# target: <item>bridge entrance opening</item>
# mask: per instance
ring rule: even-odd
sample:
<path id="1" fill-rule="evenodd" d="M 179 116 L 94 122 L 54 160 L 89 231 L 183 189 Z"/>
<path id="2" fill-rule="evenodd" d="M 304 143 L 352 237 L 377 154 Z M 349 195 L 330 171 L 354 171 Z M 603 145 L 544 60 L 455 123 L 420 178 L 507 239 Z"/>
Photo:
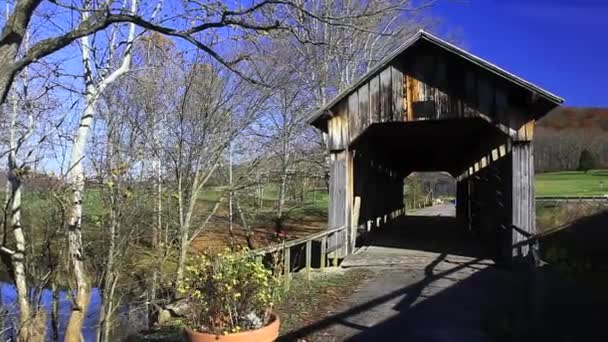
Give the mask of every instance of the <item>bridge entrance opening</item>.
<path id="1" fill-rule="evenodd" d="M 412 212 L 418 212 L 425 216 L 434 216 L 455 217 L 456 191 L 456 180 L 452 175 L 444 171 L 442 172 L 414 172 L 407 176 L 404 181 L 404 201 L 403 205 L 407 213 Z"/>
<path id="2" fill-rule="evenodd" d="M 492 257 L 496 260 L 507 257 L 507 243 L 511 212 L 511 207 L 504 196 L 511 185 L 511 170 L 507 161 L 509 137 L 480 118 L 467 119 L 434 121 L 430 120 L 407 123 L 379 123 L 371 125 L 348 149 L 352 159 L 354 211 L 353 223 L 357 226 L 358 245 L 369 245 L 437 252 L 448 251 L 456 255 Z M 482 211 L 478 202 L 485 204 Z M 468 183 L 475 184 L 472 188 Z"/>

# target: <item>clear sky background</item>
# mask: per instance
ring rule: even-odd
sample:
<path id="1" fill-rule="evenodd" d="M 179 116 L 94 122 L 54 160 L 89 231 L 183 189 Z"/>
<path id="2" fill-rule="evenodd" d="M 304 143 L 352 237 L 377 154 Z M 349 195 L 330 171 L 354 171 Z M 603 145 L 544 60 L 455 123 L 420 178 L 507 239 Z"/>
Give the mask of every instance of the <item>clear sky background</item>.
<path id="1" fill-rule="evenodd" d="M 437 32 L 443 36 L 456 34 L 459 40 L 459 45 L 476 55 L 493 63 L 564 98 L 566 105 L 589 107 L 608 107 L 608 0 L 440 0 L 432 11 L 442 22 Z"/>

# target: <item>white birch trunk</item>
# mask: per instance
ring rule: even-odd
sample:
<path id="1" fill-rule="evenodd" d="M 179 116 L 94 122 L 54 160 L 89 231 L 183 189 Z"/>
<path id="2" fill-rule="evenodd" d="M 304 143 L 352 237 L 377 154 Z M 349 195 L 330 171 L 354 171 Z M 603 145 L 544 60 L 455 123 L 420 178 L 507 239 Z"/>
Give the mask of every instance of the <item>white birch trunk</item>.
<path id="1" fill-rule="evenodd" d="M 19 316 L 19 341 L 25 341 L 29 340 L 30 331 L 28 326 L 31 318 L 31 311 L 29 299 L 29 293 L 25 270 L 25 258 L 26 248 L 25 237 L 21 223 L 21 208 L 22 186 L 21 177 L 16 158 L 17 141 L 16 140 L 16 124 L 18 112 L 16 94 L 12 102 L 12 110 L 10 132 L 10 150 L 8 156 L 8 172 L 7 197 L 9 204 L 10 211 L 8 217 L 15 242 L 15 249 L 11 256 L 11 262 L 13 270 L 15 284 L 17 291 L 20 315 Z"/>
<path id="2" fill-rule="evenodd" d="M 83 160 L 86 155 L 85 149 L 93 122 L 97 101 L 106 88 L 124 74 L 130 70 L 132 55 L 132 45 L 135 38 L 135 25 L 130 23 L 127 43 L 120 67 L 97 83 L 93 79 L 92 71 L 93 67 L 90 42 L 87 36 L 81 38 L 81 51 L 85 74 L 85 108 L 80 119 L 80 124 L 72 148 L 68 173 L 66 179 L 71 188 L 72 203 L 69 209 L 67 225 L 68 237 L 68 250 L 76 286 L 76 293 L 73 299 L 72 311 L 66 328 L 65 337 L 65 342 L 80 342 L 82 327 L 90 299 L 90 286 L 85 267 L 82 237 L 82 215 L 83 211 L 82 202 L 85 184 L 85 177 L 83 165 Z M 137 0 L 131 0 L 131 12 L 136 14 L 138 4 Z M 87 19 L 89 15 L 87 11 L 82 11 L 83 20 Z"/>
<path id="3" fill-rule="evenodd" d="M 90 287 L 85 268 L 82 240 L 82 199 L 84 188 L 84 173 L 82 160 L 85 156 L 85 147 L 93 120 L 97 95 L 97 90 L 91 85 L 87 86 L 86 102 L 86 106 L 81 118 L 79 128 L 72 148 L 70 166 L 67 177 L 67 181 L 71 188 L 71 193 L 72 201 L 68 219 L 68 250 L 74 278 L 76 285 L 76 293 L 73 299 L 72 310 L 66 329 L 65 338 L 65 342 L 80 342 L 82 325 L 85 317 L 90 298 Z"/>

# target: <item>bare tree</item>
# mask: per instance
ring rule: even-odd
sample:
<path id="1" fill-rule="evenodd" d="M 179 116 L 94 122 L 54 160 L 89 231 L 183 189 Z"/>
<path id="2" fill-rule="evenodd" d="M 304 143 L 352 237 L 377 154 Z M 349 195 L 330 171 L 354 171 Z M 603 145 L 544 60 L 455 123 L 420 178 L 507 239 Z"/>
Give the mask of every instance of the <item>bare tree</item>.
<path id="1" fill-rule="evenodd" d="M 81 116 L 78 130 L 72 146 L 70 161 L 66 181 L 71 186 L 72 202 L 69 211 L 69 217 L 67 223 L 69 253 L 73 269 L 73 274 L 76 286 L 76 291 L 72 307 L 72 312 L 66 329 L 65 340 L 75 342 L 79 341 L 83 323 L 89 302 L 90 292 L 90 286 L 85 268 L 82 238 L 82 201 L 85 182 L 85 176 L 83 166 L 83 160 L 86 156 L 85 149 L 97 107 L 98 101 L 108 86 L 130 70 L 132 57 L 132 46 L 135 39 L 135 24 L 129 24 L 129 30 L 125 48 L 120 59 L 119 67 L 110 72 L 113 58 L 108 58 L 107 65 L 100 73 L 96 73 L 92 52 L 92 46 L 88 36 L 82 36 L 81 41 L 81 50 L 85 84 L 85 106 Z M 137 13 L 138 5 L 138 0 L 131 0 L 130 13 Z M 114 55 L 117 43 L 110 39 L 109 45 L 110 57 Z M 82 22 L 89 22 L 90 14 L 86 8 L 82 13 Z"/>
<path id="2" fill-rule="evenodd" d="M 262 0 L 253 2 L 247 7 L 232 7 L 222 2 L 188 2 L 182 8 L 181 18 L 187 23 L 195 23 L 184 29 L 178 29 L 183 22 L 174 22 L 175 26 L 167 26 L 155 23 L 138 14 L 113 5 L 111 0 L 97 2 L 97 7 L 92 12 L 86 3 L 82 6 L 67 4 L 57 1 L 45 3 L 49 7 L 44 15 L 51 19 L 58 14 L 57 9 L 67 9 L 78 13 L 87 12 L 87 17 L 74 26 L 67 24 L 57 35 L 50 34 L 34 44 L 18 58 L 18 53 L 22 46 L 26 31 L 37 11 L 42 9 L 43 0 L 21 0 L 16 2 L 11 14 L 4 24 L 0 38 L 0 103 L 4 103 L 9 89 L 16 75 L 28 65 L 41 59 L 67 46 L 81 38 L 103 30 L 112 24 L 128 22 L 144 28 L 182 39 L 192 44 L 228 68 L 251 81 L 256 81 L 239 70 L 238 64 L 247 58 L 247 54 L 242 54 L 229 58 L 197 38 L 199 33 L 206 32 L 216 33 L 228 26 L 244 39 L 250 39 L 252 33 L 280 31 L 289 32 L 301 42 L 316 42 L 308 34 L 306 29 L 298 30 L 306 20 L 318 21 L 329 25 L 356 28 L 349 19 L 374 17 L 389 10 L 412 10 L 410 1 L 391 2 L 380 8 L 362 6 L 360 11 L 335 15 L 319 13 L 315 8 L 299 0 Z"/>

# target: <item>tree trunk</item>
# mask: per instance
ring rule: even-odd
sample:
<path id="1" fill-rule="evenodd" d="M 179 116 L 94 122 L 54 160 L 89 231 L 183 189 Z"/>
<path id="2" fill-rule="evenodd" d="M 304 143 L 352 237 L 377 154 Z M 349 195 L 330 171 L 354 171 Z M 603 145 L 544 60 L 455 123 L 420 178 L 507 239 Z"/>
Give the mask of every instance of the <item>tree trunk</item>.
<path id="1" fill-rule="evenodd" d="M 73 270 L 73 274 L 76 285 L 76 294 L 73 300 L 72 311 L 66 328 L 65 339 L 66 342 L 80 342 L 82 328 L 90 298 L 90 288 L 86 274 L 82 241 L 82 197 L 84 190 L 84 173 L 82 161 L 85 155 L 85 146 L 93 120 L 94 108 L 96 97 L 96 92 L 88 88 L 87 95 L 87 105 L 81 118 L 79 128 L 72 148 L 70 164 L 71 168 L 68 173 L 67 180 L 72 188 L 72 201 L 68 221 L 68 250 Z"/>
<path id="2" fill-rule="evenodd" d="M 18 176 L 15 175 L 15 170 L 10 170 L 9 177 L 11 184 L 12 195 L 11 216 L 11 225 L 15 241 L 15 252 L 12 256 L 12 264 L 14 275 L 15 285 L 17 290 L 20 316 L 19 322 L 20 326 L 19 331 L 19 341 L 28 341 L 30 335 L 29 326 L 31 314 L 29 299 L 29 294 L 26 277 L 25 268 L 25 238 L 21 224 L 21 182 Z"/>
<path id="3" fill-rule="evenodd" d="M 230 189 L 229 196 L 229 230 L 231 241 L 232 244 L 234 238 L 233 225 L 233 172 L 233 168 L 232 143 L 230 143 L 229 150 L 229 185 Z"/>
<path id="4" fill-rule="evenodd" d="M 246 241 L 249 249 L 254 249 L 255 247 L 253 242 L 253 238 L 254 232 L 248 224 L 243 210 L 242 209 L 239 203 L 238 199 L 235 198 L 235 202 L 236 208 L 240 216 L 241 221 L 243 226 L 246 231 Z"/>
<path id="5" fill-rule="evenodd" d="M 287 171 L 285 168 L 281 176 L 281 182 L 279 192 L 278 204 L 277 217 L 282 220 L 283 215 L 287 186 Z"/>
<path id="6" fill-rule="evenodd" d="M 99 317 L 98 321 L 99 325 L 98 334 L 97 338 L 99 342 L 109 341 L 110 336 L 113 301 L 113 297 L 112 290 L 115 276 L 114 271 L 114 259 L 116 247 L 116 236 L 118 225 L 117 215 L 115 208 L 112 208 L 110 212 L 110 218 L 109 231 L 110 239 L 106 257 L 106 264 L 103 282 L 101 290 L 102 292 L 102 299 Z M 112 206 L 116 206 L 116 194 L 112 194 Z M 114 188 L 110 191 L 114 192 Z"/>
<path id="7" fill-rule="evenodd" d="M 192 212 L 192 203 L 188 203 L 188 209 L 186 213 L 184 213 L 184 202 L 183 198 L 184 194 L 181 179 L 178 183 L 178 207 L 180 220 L 179 235 L 179 254 L 176 275 L 176 287 L 181 284 L 183 277 L 183 273 L 187 255 L 187 250 L 189 243 L 189 231 Z M 192 195 L 191 195 L 190 201 L 194 200 Z"/>
<path id="8" fill-rule="evenodd" d="M 29 293 L 25 269 L 25 260 L 26 248 L 25 237 L 21 222 L 22 175 L 21 175 L 17 165 L 16 155 L 17 151 L 17 142 L 15 137 L 18 111 L 17 95 L 15 93 L 12 101 L 12 107 L 9 142 L 10 146 L 10 150 L 8 154 L 8 172 L 7 195 L 9 213 L 8 217 L 15 242 L 15 249 L 11 256 L 11 261 L 12 271 L 17 292 L 20 313 L 19 318 L 19 330 L 18 341 L 28 341 L 30 336 L 31 311 L 29 297 Z"/>
<path id="9" fill-rule="evenodd" d="M 183 274 L 186 261 L 188 248 L 190 243 L 189 238 L 189 234 L 191 219 L 192 217 L 193 205 L 194 204 L 190 203 L 185 218 L 181 227 L 180 228 L 180 243 L 179 256 L 176 275 L 176 286 L 180 285 L 183 279 Z M 193 195 L 190 200 L 191 201 L 195 200 Z"/>

